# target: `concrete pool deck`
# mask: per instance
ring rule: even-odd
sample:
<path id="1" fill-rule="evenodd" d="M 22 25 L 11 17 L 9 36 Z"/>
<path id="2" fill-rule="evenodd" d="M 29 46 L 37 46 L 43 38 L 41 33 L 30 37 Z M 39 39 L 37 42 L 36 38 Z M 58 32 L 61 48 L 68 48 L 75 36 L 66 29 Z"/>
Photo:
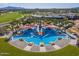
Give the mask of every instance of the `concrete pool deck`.
<path id="1" fill-rule="evenodd" d="M 41 46 L 43 47 L 39 46 L 35 46 L 34 44 L 31 46 L 29 46 L 27 42 L 22 41 L 18 40 L 12 40 L 8 42 L 10 43 L 8 44 L 12 44 L 11 45 L 16 47 L 17 48 L 21 49 L 22 50 L 34 52 L 46 52 L 53 51 L 61 49 L 66 46 L 72 42 L 72 40 L 57 40 L 55 43 L 54 41 L 55 45 L 48 44 L 50 45 L 46 46 Z"/>
<path id="2" fill-rule="evenodd" d="M 77 44 L 77 40 L 72 40 L 71 39 L 70 44 L 75 46 Z"/>

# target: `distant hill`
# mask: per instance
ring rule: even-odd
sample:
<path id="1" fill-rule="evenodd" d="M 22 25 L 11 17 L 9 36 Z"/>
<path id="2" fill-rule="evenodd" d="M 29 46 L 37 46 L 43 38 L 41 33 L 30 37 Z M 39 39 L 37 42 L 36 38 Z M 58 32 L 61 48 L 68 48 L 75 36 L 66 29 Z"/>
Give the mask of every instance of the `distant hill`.
<path id="1" fill-rule="evenodd" d="M 26 8 L 19 7 L 7 6 L 9 7 L 0 8 L 0 10 L 22 10 Z"/>

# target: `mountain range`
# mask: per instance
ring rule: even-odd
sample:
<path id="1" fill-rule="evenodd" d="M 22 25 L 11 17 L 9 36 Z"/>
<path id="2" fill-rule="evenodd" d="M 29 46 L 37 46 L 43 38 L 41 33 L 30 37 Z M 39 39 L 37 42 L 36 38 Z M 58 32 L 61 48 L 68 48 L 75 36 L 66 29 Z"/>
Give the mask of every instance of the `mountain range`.
<path id="1" fill-rule="evenodd" d="M 17 7 L 9 6 L 7 7 L 0 8 L 0 10 L 22 10 L 26 8 L 21 7 Z"/>
<path id="2" fill-rule="evenodd" d="M 6 7 L 0 8 L 0 10 L 23 10 L 27 8 L 19 7 L 8 6 Z M 65 8 L 68 9 L 79 9 L 79 7 L 75 7 L 73 8 Z M 58 9 L 62 9 L 60 8 L 55 8 Z M 55 9 L 53 8 L 52 8 L 50 9 Z M 39 8 L 38 7 L 38 9 L 39 9 Z"/>

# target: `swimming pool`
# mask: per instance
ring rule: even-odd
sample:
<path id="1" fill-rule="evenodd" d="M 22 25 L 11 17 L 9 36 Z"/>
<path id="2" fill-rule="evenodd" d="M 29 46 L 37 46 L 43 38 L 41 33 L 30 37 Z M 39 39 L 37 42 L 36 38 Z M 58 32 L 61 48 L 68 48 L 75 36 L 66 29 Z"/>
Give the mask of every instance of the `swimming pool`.
<path id="1" fill-rule="evenodd" d="M 12 37 L 13 40 L 17 40 L 22 39 L 26 42 L 31 42 L 35 44 L 33 45 L 39 46 L 42 41 L 46 46 L 48 46 L 50 42 L 55 42 L 55 41 L 59 39 L 57 38 L 61 38 L 64 39 L 66 36 L 66 34 L 60 30 L 47 28 L 43 28 L 43 35 L 38 35 L 36 29 L 30 29 L 20 30 L 18 31 L 22 33 L 20 35 L 14 34 Z M 59 34 L 59 32 L 60 32 L 60 33 Z"/>

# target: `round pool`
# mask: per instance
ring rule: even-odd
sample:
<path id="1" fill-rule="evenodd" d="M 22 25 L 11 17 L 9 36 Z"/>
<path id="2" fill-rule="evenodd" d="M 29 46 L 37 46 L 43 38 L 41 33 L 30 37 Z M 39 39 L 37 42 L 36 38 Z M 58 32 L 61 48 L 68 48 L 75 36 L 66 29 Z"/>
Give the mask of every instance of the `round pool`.
<path id="1" fill-rule="evenodd" d="M 21 39 L 25 41 L 26 42 L 32 42 L 34 45 L 39 46 L 42 41 L 46 46 L 48 46 L 50 42 L 54 42 L 60 38 L 63 39 L 66 37 L 66 34 L 60 30 L 56 29 L 52 28 L 54 29 L 47 28 L 43 28 L 42 32 L 44 33 L 41 35 L 38 34 L 36 30 L 37 29 L 28 29 L 20 30 L 16 31 L 21 33 L 19 34 L 13 34 L 13 36 L 11 37 L 13 40 L 17 40 Z"/>

